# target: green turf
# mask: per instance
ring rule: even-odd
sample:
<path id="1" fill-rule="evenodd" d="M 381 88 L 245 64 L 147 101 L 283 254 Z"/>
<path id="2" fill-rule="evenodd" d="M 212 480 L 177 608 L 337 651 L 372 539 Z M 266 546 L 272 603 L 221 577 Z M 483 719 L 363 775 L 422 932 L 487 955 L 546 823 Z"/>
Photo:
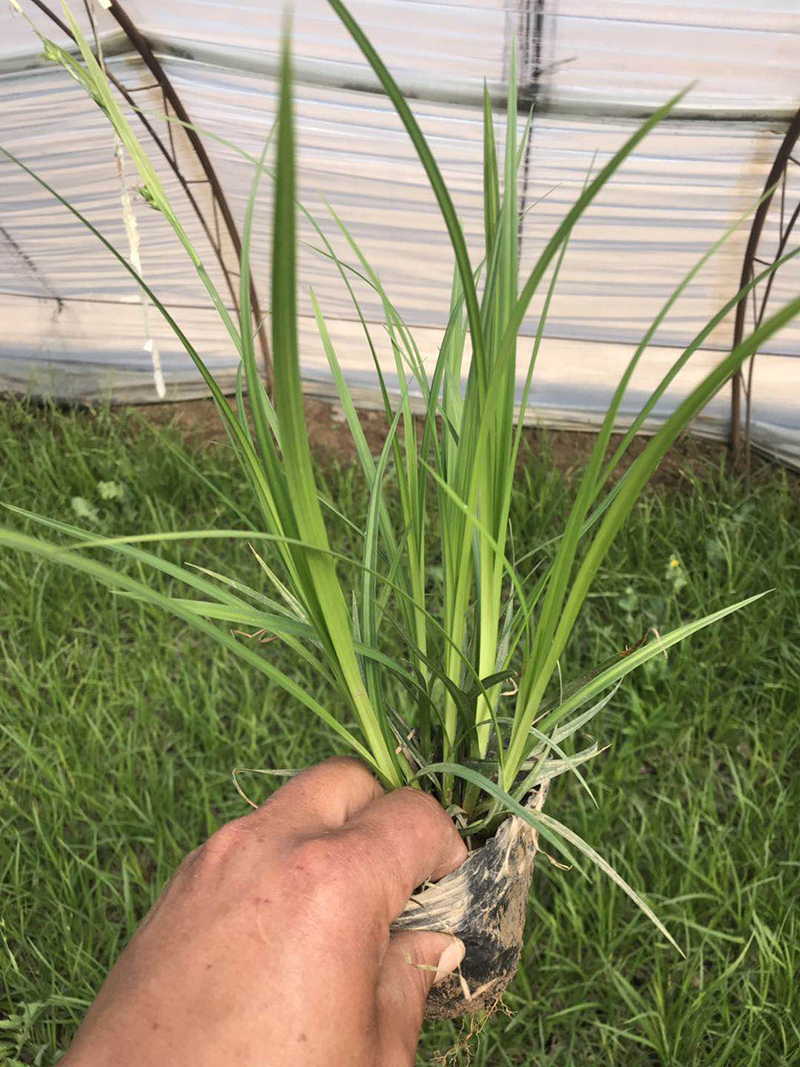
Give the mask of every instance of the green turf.
<path id="1" fill-rule="evenodd" d="M 800 729 L 800 482 L 779 470 L 749 486 L 712 460 L 694 479 L 649 490 L 603 569 L 564 665 L 565 679 L 655 627 L 661 630 L 774 585 L 774 594 L 695 638 L 628 681 L 592 728 L 612 748 L 587 769 L 599 810 L 575 782 L 560 779 L 551 792 L 550 810 L 600 849 L 638 890 L 643 888 L 688 954 L 682 962 L 631 903 L 603 877 L 537 864 L 523 965 L 505 1000 L 513 1015 L 497 1015 L 471 1043 L 473 1065 L 718 1066 L 800 1064 L 800 851 L 798 778 Z M 103 976 L 182 855 L 222 823 L 246 810 L 230 783 L 233 766 L 299 767 L 336 751 L 332 739 L 309 714 L 181 624 L 64 570 L 4 552 L 0 558 L 0 1016 L 0 1056 L 45 1065 L 55 1062 Z M 0 405 L 0 499 L 109 533 L 232 525 L 223 507 L 151 430 L 137 431 L 131 416 L 71 414 Z M 560 527 L 570 488 L 543 454 L 529 455 L 512 514 L 518 550 Z M 169 549 L 192 561 L 259 580 L 246 546 L 206 542 Z M 233 456 L 220 445 L 193 452 L 194 461 L 235 500 L 244 501 Z M 357 517 L 366 504 L 355 469 L 328 465 L 327 488 L 342 509 Z M 459 1028 L 445 1024 L 424 1030 L 419 1063 L 453 1045 Z M 253 775 L 242 780 L 254 798 L 264 797 L 270 780 Z"/>

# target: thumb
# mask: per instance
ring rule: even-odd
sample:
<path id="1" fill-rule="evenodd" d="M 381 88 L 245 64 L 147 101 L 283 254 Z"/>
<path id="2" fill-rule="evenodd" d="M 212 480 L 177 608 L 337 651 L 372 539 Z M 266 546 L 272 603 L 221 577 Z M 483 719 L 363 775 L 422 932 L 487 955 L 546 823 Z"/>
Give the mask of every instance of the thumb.
<path id="1" fill-rule="evenodd" d="M 464 957 L 465 947 L 462 941 L 453 935 L 423 931 L 403 931 L 392 936 L 380 967 L 378 982 L 378 1008 L 382 1033 L 413 1053 L 416 1048 L 427 996 L 434 983 L 456 970 Z"/>

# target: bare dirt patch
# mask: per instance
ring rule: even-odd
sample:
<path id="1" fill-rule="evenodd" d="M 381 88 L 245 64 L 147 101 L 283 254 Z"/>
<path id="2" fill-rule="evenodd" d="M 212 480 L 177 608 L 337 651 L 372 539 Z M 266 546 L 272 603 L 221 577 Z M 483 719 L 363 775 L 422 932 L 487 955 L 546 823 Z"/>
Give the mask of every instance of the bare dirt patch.
<path id="1" fill-rule="evenodd" d="M 176 430 L 192 445 L 210 445 L 227 440 L 212 400 L 199 400 L 186 402 L 139 405 L 128 408 L 152 425 Z M 724 443 L 686 436 L 678 440 L 662 462 L 653 479 L 653 483 L 671 487 L 711 478 L 731 461 L 730 452 Z M 531 428 L 525 430 L 519 462 L 524 465 L 544 449 L 555 466 L 568 477 L 586 462 L 596 437 L 593 432 Z M 314 452 L 322 461 L 347 462 L 356 458 L 349 430 L 337 405 L 307 396 L 305 402 L 309 438 Z M 383 445 L 387 429 L 387 422 L 382 412 L 363 410 L 359 415 L 370 449 L 377 455 Z M 755 455 L 752 461 L 751 477 L 760 480 L 774 476 L 776 465 Z M 633 442 L 620 466 L 620 472 L 625 470 L 647 444 L 647 438 L 639 437 Z"/>

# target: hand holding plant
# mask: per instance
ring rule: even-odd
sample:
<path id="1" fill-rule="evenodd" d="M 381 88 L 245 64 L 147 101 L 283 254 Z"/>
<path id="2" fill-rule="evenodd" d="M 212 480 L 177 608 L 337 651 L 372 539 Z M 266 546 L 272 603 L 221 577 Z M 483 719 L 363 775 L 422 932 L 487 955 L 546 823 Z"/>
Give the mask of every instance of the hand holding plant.
<path id="1" fill-rule="evenodd" d="M 307 770 L 285 785 L 258 811 L 227 825 L 187 857 L 109 975 L 61 1065 L 68 1067 L 153 1067 L 179 1063 L 216 1067 L 343 1065 L 350 1067 L 409 1067 L 413 1063 L 426 997 L 435 980 L 458 966 L 464 945 L 442 933 L 406 932 L 389 937 L 389 923 L 399 915 L 415 885 L 450 872 L 462 862 L 467 849 L 442 809 L 418 790 L 404 789 L 385 794 L 371 774 L 353 759 L 335 759 Z"/>
<path id="2" fill-rule="evenodd" d="M 549 784 L 562 773 L 574 773 L 589 792 L 580 767 L 600 752 L 596 741 L 575 750 L 574 740 L 633 669 L 754 599 L 733 604 L 620 652 L 581 678 L 571 678 L 567 655 L 582 606 L 612 544 L 667 449 L 729 377 L 800 309 L 798 297 L 765 321 L 691 391 L 620 478 L 615 476 L 633 438 L 688 359 L 758 282 L 798 252 L 793 249 L 741 290 L 693 337 L 612 452 L 610 439 L 625 391 L 659 325 L 703 266 L 744 220 L 738 220 L 684 277 L 641 340 L 610 403 L 561 535 L 543 546 L 515 546 L 509 516 L 524 416 L 553 293 L 573 229 L 608 181 L 654 127 L 669 116 L 684 94 L 677 95 L 638 128 L 586 184 L 521 287 L 519 283 L 517 175 L 529 128 L 520 136 L 513 60 L 509 77 L 504 146 L 498 148 L 489 94 L 484 99 L 484 244 L 479 264 L 472 261 L 450 193 L 418 124 L 391 75 L 341 0 L 329 2 L 377 75 L 417 151 L 450 236 L 455 264 L 445 332 L 434 367 L 425 366 L 410 330 L 353 236 L 331 208 L 350 258 L 343 260 L 312 215 L 301 207 L 354 303 L 383 397 L 388 435 L 378 458 L 370 452 L 319 303 L 311 293 L 319 331 L 370 495 L 366 515 L 347 516 L 319 494 L 305 426 L 297 331 L 295 142 L 288 43 L 284 52 L 277 131 L 272 257 L 273 396 L 267 395 L 256 365 L 250 302 L 250 256 L 253 210 L 266 159 L 247 157 L 256 170 L 245 219 L 238 320 L 226 307 L 168 201 L 161 183 L 74 21 L 83 63 L 46 41 L 47 54 L 79 81 L 108 117 L 138 170 L 146 199 L 176 232 L 241 357 L 237 405 L 234 412 L 178 323 L 120 253 L 73 207 L 51 190 L 141 285 L 198 368 L 218 406 L 258 515 L 255 528 L 169 532 L 153 537 L 98 538 L 72 525 L 19 512 L 74 541 L 72 550 L 12 530 L 0 531 L 0 543 L 67 564 L 161 609 L 229 649 L 315 714 L 392 789 L 405 785 L 432 793 L 451 814 L 474 855 L 460 874 L 417 896 L 401 922 L 458 934 L 468 947 L 461 981 L 437 993 L 436 1011 L 450 1015 L 475 1008 L 494 968 L 497 995 L 516 969 L 537 834 L 576 865 L 578 852 L 614 879 L 673 945 L 675 941 L 639 894 L 585 841 L 542 809 Z M 263 576 L 257 588 L 234 577 L 172 564 L 141 546 L 143 541 L 241 537 L 251 542 Z M 269 645 L 258 651 L 230 633 L 230 627 L 258 629 L 283 643 L 339 695 L 348 713 L 335 716 L 271 661 Z M 393 399 L 382 375 L 373 339 L 353 286 L 356 277 L 380 298 L 401 392 Z M 171 597 L 93 557 L 91 549 L 102 549 L 167 575 L 184 586 L 187 597 Z M 503 942 L 476 905 L 476 882 L 489 882 L 498 912 L 515 917 Z M 534 296 L 542 289 L 545 296 L 519 391 L 520 331 Z M 360 553 L 344 557 L 332 548 L 327 531 L 339 522 L 358 538 Z M 420 419 L 411 407 L 412 387 L 423 400 Z"/>

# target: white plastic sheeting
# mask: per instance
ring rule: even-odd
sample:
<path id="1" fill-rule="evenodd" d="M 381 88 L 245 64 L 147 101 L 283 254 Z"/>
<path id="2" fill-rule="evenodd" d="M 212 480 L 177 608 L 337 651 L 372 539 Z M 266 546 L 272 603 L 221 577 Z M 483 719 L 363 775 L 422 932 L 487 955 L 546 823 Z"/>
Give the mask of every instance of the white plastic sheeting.
<path id="1" fill-rule="evenodd" d="M 756 201 L 799 94 L 800 22 L 795 1 L 706 3 L 615 0 L 601 7 L 575 0 L 546 4 L 540 61 L 546 70 L 533 129 L 522 240 L 523 262 L 528 266 L 577 195 L 591 166 L 599 167 L 633 130 L 638 115 L 700 75 L 677 120 L 661 127 L 645 141 L 577 227 L 568 250 L 538 369 L 531 416 L 556 425 L 588 426 L 596 422 L 634 346 L 674 286 L 708 246 Z M 0 388 L 76 399 L 156 400 L 148 340 L 160 349 L 168 399 L 203 395 L 202 381 L 166 327 L 152 314 L 147 339 L 136 286 L 97 241 L 12 163 L 0 164 Z M 293 26 L 298 82 L 296 89 L 302 199 L 334 240 L 337 232 L 322 199 L 330 201 L 353 232 L 431 358 L 446 319 L 453 258 L 423 171 L 399 122 L 324 0 L 298 3 Z M 481 252 L 481 116 L 477 104 L 484 76 L 500 99 L 512 36 L 519 38 L 523 73 L 531 67 L 521 3 L 499 0 L 364 0 L 351 6 L 408 92 L 457 203 L 476 262 Z M 128 0 L 124 8 L 153 44 L 194 123 L 252 153 L 258 152 L 274 115 L 282 2 L 175 0 L 170 4 Z M 67 75 L 36 60 L 36 39 L 23 19 L 0 16 L 0 143 L 49 181 L 124 252 L 127 246 L 112 137 L 104 117 Z M 159 215 L 137 204 L 144 274 L 226 386 L 234 380 L 236 356 L 189 262 Z M 314 286 L 350 380 L 366 403 L 375 395 L 371 360 L 352 305 L 333 265 L 309 246 L 320 243 L 306 223 L 300 259 L 302 360 L 305 376 L 324 391 L 330 381 L 306 293 Z M 738 288 L 747 222 L 701 274 L 658 333 L 626 400 L 622 420 L 630 417 L 679 350 Z M 780 333 L 756 364 L 753 442 L 793 463 L 800 456 L 800 322 Z M 205 142 L 238 223 L 242 221 L 253 172 L 249 162 L 209 136 Z M 702 372 L 730 347 L 730 319 L 709 340 L 653 414 L 650 427 L 660 422 Z M 153 84 L 139 60 L 121 48 L 115 22 L 99 12 L 110 68 L 129 89 Z M 171 172 L 163 166 L 164 181 L 221 292 L 221 273 Z M 257 216 L 255 272 L 264 305 L 268 305 L 269 185 Z M 729 408 L 726 394 L 713 402 L 698 422 L 699 432 L 725 435 Z M 793 264 L 778 275 L 770 305 L 775 308 L 800 289 L 800 270 Z M 380 309 L 369 290 L 358 289 L 368 321 L 380 322 Z M 161 109 L 157 93 L 138 92 L 142 108 Z M 765 247 L 776 243 L 777 216 L 772 215 L 765 233 Z M 58 30 L 32 8 L 31 17 L 58 41 Z M 178 148 L 189 175 L 201 177 L 189 153 Z M 538 305 L 534 303 L 523 333 L 534 333 Z M 392 374 L 379 325 L 372 331 Z M 519 347 L 521 374 L 530 344 Z"/>

